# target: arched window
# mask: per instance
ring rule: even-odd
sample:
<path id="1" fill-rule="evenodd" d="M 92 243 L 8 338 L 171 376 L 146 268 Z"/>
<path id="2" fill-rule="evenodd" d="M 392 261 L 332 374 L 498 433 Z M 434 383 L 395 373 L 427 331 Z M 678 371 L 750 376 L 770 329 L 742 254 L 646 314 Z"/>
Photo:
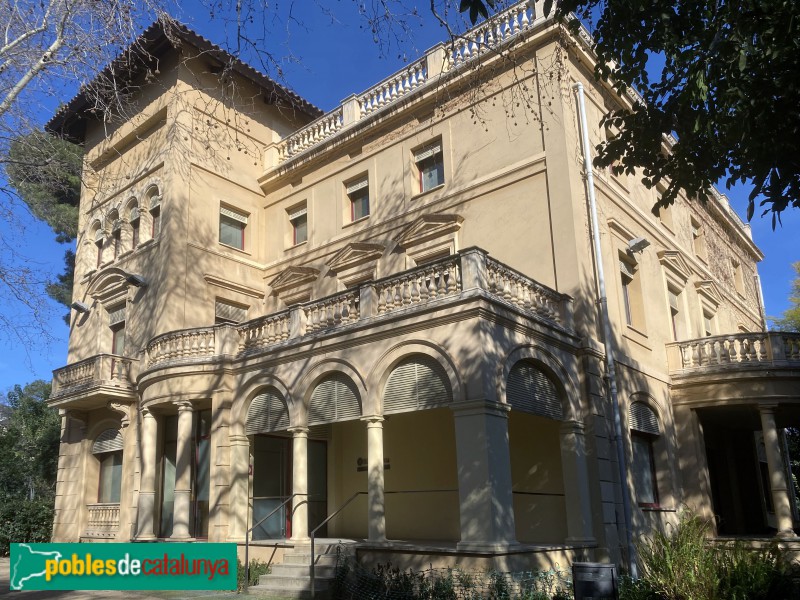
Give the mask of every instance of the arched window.
<path id="1" fill-rule="evenodd" d="M 140 241 L 140 211 L 137 200 L 135 198 L 131 198 L 128 203 L 127 208 L 127 218 L 131 228 L 131 250 L 136 249 Z"/>
<path id="2" fill-rule="evenodd" d="M 655 461 L 654 445 L 660 434 L 660 430 L 658 418 L 654 410 L 641 400 L 630 403 L 629 414 L 629 425 L 631 432 L 632 454 L 632 461 L 631 466 L 635 496 L 639 505 L 645 507 L 655 507 L 659 505 L 658 482 Z"/>
<path id="3" fill-rule="evenodd" d="M 556 420 L 563 420 L 564 416 L 561 395 L 555 383 L 548 374 L 531 362 L 525 361 L 519 361 L 512 368 L 508 376 L 506 388 L 506 400 L 512 409 Z"/>
<path id="4" fill-rule="evenodd" d="M 151 220 L 151 229 L 150 233 L 153 240 L 159 236 L 161 229 L 161 209 L 162 197 L 159 189 L 157 185 L 153 184 L 146 191 L 145 196 L 148 201 L 148 208 Z"/>
<path id="5" fill-rule="evenodd" d="M 105 236 L 105 233 L 99 220 L 97 220 L 92 225 L 90 229 L 90 238 L 96 246 L 96 267 L 99 268 L 102 262 L 102 253 Z"/>
<path id="6" fill-rule="evenodd" d="M 277 390 L 271 389 L 254 397 L 247 412 L 246 427 L 246 435 L 251 435 L 286 430 L 290 425 L 288 408 L 285 402 Z"/>
<path id="7" fill-rule="evenodd" d="M 106 429 L 96 439 L 92 448 L 92 454 L 96 457 L 100 464 L 98 491 L 98 503 L 119 503 L 122 475 L 123 441 L 121 433 L 118 429 Z"/>
<path id="8" fill-rule="evenodd" d="M 361 410 L 358 392 L 354 383 L 343 374 L 336 373 L 326 377 L 318 383 L 311 396 L 309 404 L 308 421 L 309 426 L 327 423 L 357 419 L 361 417 Z"/>
<path id="9" fill-rule="evenodd" d="M 384 391 L 383 402 L 383 413 L 388 414 L 406 412 L 433 408 L 450 404 L 452 400 L 452 392 L 447 375 L 443 367 L 433 358 L 422 354 L 418 354 L 403 359 L 393 370 L 387 381 Z"/>
<path id="10" fill-rule="evenodd" d="M 116 260 L 121 252 L 121 236 L 122 222 L 119 217 L 119 214 L 117 210 L 113 210 L 108 214 L 107 221 L 110 225 L 110 233 L 113 252 L 113 259 Z"/>

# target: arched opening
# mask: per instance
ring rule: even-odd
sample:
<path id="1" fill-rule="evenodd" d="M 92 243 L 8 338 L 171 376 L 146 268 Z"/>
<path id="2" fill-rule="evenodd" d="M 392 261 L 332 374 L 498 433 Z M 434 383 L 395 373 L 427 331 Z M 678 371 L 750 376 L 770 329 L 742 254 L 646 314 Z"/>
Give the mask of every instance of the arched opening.
<path id="1" fill-rule="evenodd" d="M 564 418 L 563 394 L 551 375 L 535 362 L 523 360 L 516 363 L 509 372 L 506 384 L 506 400 L 511 408 L 509 415 L 509 448 L 511 457 L 512 487 L 515 516 L 516 536 L 520 542 L 551 543 L 562 543 L 567 536 L 567 522 L 564 481 L 561 448 L 561 422 Z"/>
<path id="2" fill-rule="evenodd" d="M 403 358 L 392 370 L 383 389 L 385 496 L 387 536 L 391 539 L 459 541 L 460 537 L 458 478 L 454 421 L 450 406 L 453 400 L 452 388 L 446 371 L 435 358 L 423 354 L 414 354 Z"/>

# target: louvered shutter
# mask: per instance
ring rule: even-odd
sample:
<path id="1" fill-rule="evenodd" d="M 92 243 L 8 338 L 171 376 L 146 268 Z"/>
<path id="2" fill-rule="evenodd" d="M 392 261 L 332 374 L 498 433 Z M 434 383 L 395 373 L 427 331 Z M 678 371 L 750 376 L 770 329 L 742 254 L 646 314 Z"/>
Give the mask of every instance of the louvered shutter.
<path id="1" fill-rule="evenodd" d="M 383 414 L 389 414 L 428 409 L 446 405 L 452 402 L 452 393 L 445 371 L 437 361 L 427 356 L 415 356 L 404 360 L 393 370 L 386 384 L 383 400 Z"/>
<path id="2" fill-rule="evenodd" d="M 419 162 L 436 155 L 437 154 L 441 153 L 442 149 L 440 141 L 415 152 L 414 157 L 414 162 Z"/>
<path id="3" fill-rule="evenodd" d="M 280 395 L 273 391 L 261 394 L 253 399 L 248 410 L 246 422 L 246 435 L 252 435 L 256 434 L 286 430 L 289 426 L 289 419 L 288 408 Z"/>
<path id="4" fill-rule="evenodd" d="M 100 434 L 96 439 L 91 450 L 93 454 L 98 454 L 119 451 L 123 450 L 123 439 L 120 431 L 116 429 L 107 429 Z"/>
<path id="5" fill-rule="evenodd" d="M 245 226 L 248 222 L 248 216 L 244 214 L 235 211 L 224 207 L 220 207 L 220 214 L 233 220 L 244 224 Z"/>
<path id="6" fill-rule="evenodd" d="M 126 318 L 126 308 L 124 304 L 120 307 L 116 307 L 109 311 L 109 326 L 113 326 L 125 322 Z"/>
<path id="7" fill-rule="evenodd" d="M 526 362 L 518 362 L 511 370 L 508 377 L 506 389 L 507 401 L 512 409 L 552 419 L 563 420 L 563 409 L 561 399 L 555 383 L 541 370 L 534 365 Z"/>
<path id="8" fill-rule="evenodd" d="M 215 318 L 218 322 L 220 321 L 236 323 L 241 323 L 247 320 L 247 308 L 231 304 L 225 301 L 217 300 L 215 306 Z"/>
<path id="9" fill-rule="evenodd" d="M 360 418 L 361 413 L 357 390 L 351 380 L 342 374 L 335 374 L 326 378 L 318 384 L 311 396 L 309 407 L 308 426 L 326 423 L 345 421 Z"/>
<path id="10" fill-rule="evenodd" d="M 363 179 L 347 185 L 346 188 L 346 193 L 349 195 L 353 193 L 368 187 L 369 184 L 368 179 Z"/>
<path id="11" fill-rule="evenodd" d="M 643 402 L 632 402 L 630 406 L 629 423 L 630 429 L 636 431 L 653 435 L 659 435 L 660 433 L 658 418 L 654 410 Z"/>

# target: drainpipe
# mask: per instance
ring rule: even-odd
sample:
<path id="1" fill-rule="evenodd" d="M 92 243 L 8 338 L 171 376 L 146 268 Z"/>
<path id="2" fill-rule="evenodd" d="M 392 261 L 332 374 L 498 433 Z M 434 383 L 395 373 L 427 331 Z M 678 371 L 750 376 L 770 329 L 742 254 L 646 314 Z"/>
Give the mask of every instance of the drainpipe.
<path id="1" fill-rule="evenodd" d="M 604 337 L 606 371 L 611 399 L 614 424 L 615 442 L 619 472 L 629 572 L 632 578 L 638 579 L 635 548 L 632 539 L 632 526 L 631 505 L 627 475 L 627 462 L 622 431 L 615 365 L 614 338 L 609 317 L 597 213 L 592 164 L 591 165 L 589 138 L 586 117 L 583 85 L 579 82 L 572 86 L 577 95 L 587 192 L 591 217 L 591 234 L 594 249 L 596 273 L 599 291 L 598 303 L 600 308 Z"/>

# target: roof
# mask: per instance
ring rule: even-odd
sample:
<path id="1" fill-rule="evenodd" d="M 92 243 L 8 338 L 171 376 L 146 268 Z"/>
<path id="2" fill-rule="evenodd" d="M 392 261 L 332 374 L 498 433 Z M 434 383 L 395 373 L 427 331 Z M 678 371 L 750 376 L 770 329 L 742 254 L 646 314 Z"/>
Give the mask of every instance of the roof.
<path id="1" fill-rule="evenodd" d="M 93 106 L 91 91 L 100 89 L 104 81 L 121 78 L 130 79 L 146 71 L 154 60 L 186 43 L 211 57 L 264 90 L 266 102 L 288 106 L 314 118 L 320 116 L 323 111 L 286 87 L 279 84 L 275 81 L 172 18 L 166 17 L 153 23 L 113 61 L 108 65 L 89 83 L 82 85 L 77 95 L 59 109 L 44 127 L 48 131 L 80 141 L 84 136 L 87 113 Z"/>

